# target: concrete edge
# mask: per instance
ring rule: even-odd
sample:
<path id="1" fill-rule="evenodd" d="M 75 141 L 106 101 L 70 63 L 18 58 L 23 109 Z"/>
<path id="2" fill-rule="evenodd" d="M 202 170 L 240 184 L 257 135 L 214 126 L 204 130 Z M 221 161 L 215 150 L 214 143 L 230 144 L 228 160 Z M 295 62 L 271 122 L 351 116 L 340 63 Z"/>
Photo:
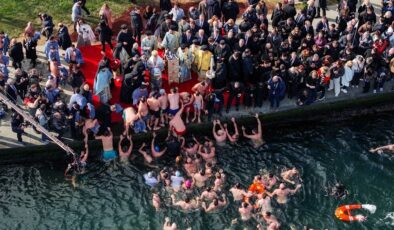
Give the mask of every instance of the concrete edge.
<path id="1" fill-rule="evenodd" d="M 335 121 L 341 121 L 363 116 L 386 112 L 394 111 L 394 93 L 386 93 L 384 94 L 378 94 L 360 98 L 317 104 L 301 107 L 260 115 L 263 122 L 264 129 L 274 127 L 281 127 L 293 125 L 296 126 L 306 122 L 311 123 L 327 123 Z M 41 162 L 46 161 L 53 162 L 64 161 L 67 157 L 65 153 L 55 144 L 50 144 L 46 145 L 30 146 L 5 149 L 0 149 L 0 164 Z M 203 123 L 201 124 L 192 124 L 188 126 L 188 133 L 193 133 L 197 136 L 207 135 L 211 136 L 212 123 Z M 242 125 L 248 126 L 255 125 L 255 118 L 251 115 L 244 115 L 236 117 L 239 126 Z M 151 140 L 151 133 L 133 135 L 133 141 L 136 147 L 143 142 Z M 99 151 L 95 151 L 101 149 L 101 142 L 94 140 L 89 140 L 89 147 L 92 157 L 97 156 Z M 65 141 L 69 146 L 77 151 L 83 146 L 82 140 L 80 141 Z M 167 133 L 167 129 L 163 129 L 158 132 L 158 142 L 163 141 Z M 119 133 L 122 128 L 122 124 L 115 124 L 114 129 L 114 133 Z M 229 121 L 229 117 L 224 116 L 220 118 L 224 121 Z M 119 137 L 115 137 L 113 142 L 117 144 Z M 114 147 L 118 146 L 114 144 Z"/>

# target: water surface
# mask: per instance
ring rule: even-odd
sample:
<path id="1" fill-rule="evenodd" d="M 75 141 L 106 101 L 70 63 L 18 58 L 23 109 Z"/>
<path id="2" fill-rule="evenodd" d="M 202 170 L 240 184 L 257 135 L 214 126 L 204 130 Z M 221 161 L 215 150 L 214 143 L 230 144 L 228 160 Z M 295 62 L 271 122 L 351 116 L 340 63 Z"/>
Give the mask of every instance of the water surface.
<path id="1" fill-rule="evenodd" d="M 388 154 L 381 156 L 368 153 L 369 148 L 394 142 L 394 116 L 385 115 L 377 117 L 370 117 L 350 122 L 299 128 L 294 127 L 276 130 L 265 130 L 265 136 L 268 146 L 258 150 L 249 147 L 248 143 L 243 142 L 236 146 L 228 146 L 217 149 L 218 166 L 223 168 L 228 177 L 227 189 L 236 182 L 240 182 L 245 188 L 249 186 L 252 176 L 257 174 L 261 169 L 276 173 L 285 168 L 296 167 L 301 171 L 304 182 L 302 190 L 292 197 L 287 205 L 283 206 L 274 203 L 274 213 L 282 224 L 282 229 L 300 229 L 305 225 L 320 229 L 394 229 L 394 208 L 393 204 L 394 190 L 394 157 Z M 46 163 L 30 165 L 10 165 L 0 167 L 0 229 L 161 229 L 166 215 L 177 222 L 181 229 L 188 227 L 195 229 L 223 229 L 230 226 L 231 219 L 239 218 L 238 210 L 239 204 L 235 204 L 230 197 L 230 203 L 223 211 L 213 214 L 207 214 L 202 212 L 184 213 L 173 207 L 166 207 L 157 213 L 151 205 L 151 191 L 143 183 L 142 176 L 147 170 L 141 163 L 141 157 L 134 160 L 138 163 L 123 164 L 116 162 L 111 164 L 93 163 L 88 173 L 78 179 L 78 186 L 75 190 L 63 176 L 63 167 Z M 353 203 L 368 203 L 377 205 L 377 212 L 369 216 L 367 222 L 349 224 L 341 222 L 334 217 L 336 206 Z M 342 181 L 350 191 L 350 195 L 344 200 L 339 201 L 326 196 L 326 187 L 338 180 Z M 238 229 L 248 228 L 253 230 L 257 222 L 252 222 L 237 224 Z M 173 163 L 167 159 L 159 163 L 169 165 Z"/>

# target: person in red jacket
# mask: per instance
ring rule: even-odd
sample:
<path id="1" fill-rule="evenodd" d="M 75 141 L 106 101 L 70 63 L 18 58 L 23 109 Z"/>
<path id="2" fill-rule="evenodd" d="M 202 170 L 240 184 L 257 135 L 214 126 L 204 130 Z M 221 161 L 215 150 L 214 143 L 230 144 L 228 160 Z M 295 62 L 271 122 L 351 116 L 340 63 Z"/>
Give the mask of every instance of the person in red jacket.
<path id="1" fill-rule="evenodd" d="M 379 39 L 374 42 L 373 47 L 374 48 L 376 49 L 377 53 L 377 55 L 381 56 L 385 50 L 388 46 L 388 41 L 380 36 Z"/>

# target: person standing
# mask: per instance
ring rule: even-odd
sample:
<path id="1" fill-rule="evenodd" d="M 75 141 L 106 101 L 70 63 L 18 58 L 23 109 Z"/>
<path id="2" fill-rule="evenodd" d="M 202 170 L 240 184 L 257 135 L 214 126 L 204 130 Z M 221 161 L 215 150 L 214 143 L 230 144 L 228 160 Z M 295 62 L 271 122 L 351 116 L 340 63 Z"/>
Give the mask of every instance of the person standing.
<path id="1" fill-rule="evenodd" d="M 99 12 L 100 19 L 105 21 L 110 29 L 112 29 L 113 20 L 112 17 L 112 11 L 108 5 L 107 3 L 104 3 Z"/>
<path id="2" fill-rule="evenodd" d="M 82 18 L 82 14 L 81 1 L 76 1 L 73 6 L 72 9 L 71 20 L 73 23 L 74 28 L 74 32 L 77 32 L 76 27 L 77 23 L 79 18 Z"/>
<path id="3" fill-rule="evenodd" d="M 163 40 L 161 44 L 161 46 L 165 48 L 166 50 L 172 52 L 170 53 L 175 53 L 179 47 L 180 39 L 176 31 L 176 27 L 172 25 L 171 25 L 169 30 L 165 35 Z"/>
<path id="4" fill-rule="evenodd" d="M 88 0 L 74 0 L 74 3 L 79 2 L 81 2 L 81 9 L 85 11 L 88 17 L 89 15 L 90 17 L 90 12 L 87 8 L 86 5 L 86 1 Z"/>
<path id="5" fill-rule="evenodd" d="M 96 38 L 92 29 L 90 25 L 86 23 L 84 19 L 80 18 L 79 17 L 76 27 L 78 34 L 77 43 L 77 47 L 84 46 L 90 46 L 96 39 Z"/>
<path id="6" fill-rule="evenodd" d="M 24 130 L 25 126 L 23 124 L 24 120 L 22 116 L 15 112 L 14 112 L 11 117 L 11 127 L 13 132 L 17 134 L 17 137 L 19 144 L 25 145 L 22 138 L 22 134 L 25 134 Z"/>
<path id="7" fill-rule="evenodd" d="M 11 40 L 10 45 L 9 55 L 12 61 L 12 65 L 15 69 L 20 68 L 22 68 L 22 62 L 24 58 L 23 48 L 22 43 L 18 42 L 15 38 Z"/>
<path id="8" fill-rule="evenodd" d="M 117 39 L 117 43 L 120 44 L 118 43 L 122 44 L 123 49 L 125 49 L 125 50 L 129 56 L 132 56 L 131 53 L 132 48 L 135 41 L 133 37 L 133 35 L 128 29 L 126 24 L 122 24 L 121 27 L 121 29 L 118 34 Z"/>
<path id="9" fill-rule="evenodd" d="M 111 98 L 110 81 L 111 83 L 112 76 L 112 72 L 106 67 L 102 68 L 100 68 L 100 69 L 96 75 L 96 77 L 94 83 L 94 94 L 98 96 L 100 100 L 100 102 L 105 104 L 108 103 Z"/>
<path id="10" fill-rule="evenodd" d="M 149 70 L 150 74 L 150 80 L 153 89 L 160 89 L 162 85 L 162 72 L 164 69 L 164 63 L 163 59 L 159 56 L 157 51 L 155 49 L 152 53 L 152 54 L 147 63 L 147 66 Z"/>
<path id="11" fill-rule="evenodd" d="M 59 23 L 58 25 L 59 29 L 57 34 L 59 46 L 62 47 L 63 50 L 65 50 L 70 47 L 72 43 L 71 40 L 68 29 L 63 23 Z"/>
<path id="12" fill-rule="evenodd" d="M 143 28 L 143 24 L 140 9 L 136 8 L 135 10 L 131 11 L 130 15 L 131 19 L 131 25 L 133 32 L 134 39 L 139 43 L 141 42 L 141 35 Z"/>
<path id="13" fill-rule="evenodd" d="M 171 0 L 160 0 L 160 9 L 163 11 L 167 11 L 168 13 L 171 9 L 172 7 L 171 3 Z"/>
<path id="14" fill-rule="evenodd" d="M 279 107 L 280 103 L 280 102 L 284 97 L 286 89 L 286 87 L 284 81 L 278 76 L 273 76 L 268 82 L 269 95 L 269 99 L 271 104 L 271 108 L 273 109 L 277 109 Z"/>
<path id="15" fill-rule="evenodd" d="M 64 59 L 69 65 L 69 72 L 72 73 L 73 71 L 73 69 L 80 67 L 80 65 L 84 63 L 82 55 L 82 53 L 78 48 L 77 49 L 73 43 L 70 47 L 66 50 Z"/>
<path id="16" fill-rule="evenodd" d="M 25 48 L 26 54 L 26 58 L 31 60 L 30 63 L 35 69 L 37 62 L 37 50 L 36 52 L 37 42 L 35 38 L 30 35 L 27 35 L 27 38 L 23 41 L 23 45 Z"/>
<path id="17" fill-rule="evenodd" d="M 99 39 L 101 43 L 103 53 L 106 49 L 106 44 L 107 42 L 110 47 L 112 51 L 113 48 L 112 41 L 111 42 L 113 32 L 106 22 L 105 20 L 101 20 L 100 24 L 99 25 L 96 29 L 96 33 L 97 31 L 99 34 Z"/>
<path id="18" fill-rule="evenodd" d="M 48 15 L 45 13 L 40 13 L 39 16 L 42 22 L 42 27 L 41 34 L 43 34 L 47 39 L 48 40 L 52 35 L 54 26 L 53 22 L 52 17 Z"/>
<path id="19" fill-rule="evenodd" d="M 244 86 L 241 82 L 235 81 L 230 83 L 229 88 L 230 93 L 226 108 L 226 113 L 229 113 L 229 111 L 234 99 L 236 100 L 236 104 L 235 102 L 236 107 L 236 111 L 240 110 L 239 109 L 240 99 L 244 90 Z"/>

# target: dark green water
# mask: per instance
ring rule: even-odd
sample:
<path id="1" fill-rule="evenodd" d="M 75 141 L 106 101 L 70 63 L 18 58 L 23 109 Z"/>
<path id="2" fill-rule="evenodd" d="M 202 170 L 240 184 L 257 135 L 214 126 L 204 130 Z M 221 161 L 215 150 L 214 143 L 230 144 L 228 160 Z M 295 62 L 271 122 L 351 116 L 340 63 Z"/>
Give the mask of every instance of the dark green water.
<path id="1" fill-rule="evenodd" d="M 380 116 L 351 122 L 320 126 L 310 126 L 300 129 L 266 130 L 265 138 L 269 144 L 266 149 L 254 150 L 245 143 L 235 147 L 217 148 L 218 166 L 223 167 L 228 177 L 228 187 L 236 182 L 240 182 L 246 188 L 251 182 L 251 177 L 263 169 L 278 173 L 285 167 L 296 167 L 301 170 L 304 183 L 302 190 L 291 198 L 287 205 L 280 207 L 274 202 L 274 213 L 282 224 L 282 229 L 301 229 L 304 224 L 319 229 L 394 229 L 394 219 L 386 217 L 394 212 L 394 157 L 388 154 L 381 156 L 368 153 L 368 148 L 394 142 L 394 116 Z M 126 165 L 118 163 L 107 165 L 95 163 L 89 172 L 78 181 L 79 187 L 75 189 L 63 179 L 63 169 L 46 163 L 29 166 L 12 165 L 0 167 L 0 229 L 161 229 L 165 216 L 169 216 L 183 229 L 190 226 L 194 229 L 223 229 L 229 226 L 232 219 L 239 217 L 237 204 L 232 202 L 221 212 L 213 214 L 198 212 L 187 214 L 169 206 L 156 213 L 151 205 L 151 191 L 143 184 L 142 175 L 147 170 L 139 163 L 141 159 L 137 157 L 136 162 Z M 378 205 L 376 213 L 369 216 L 367 222 L 348 224 L 338 221 L 333 214 L 338 204 L 367 203 Z M 337 180 L 342 181 L 352 193 L 344 200 L 338 201 L 326 196 L 325 187 Z M 238 224 L 239 229 L 247 228 L 254 229 L 256 222 Z"/>

